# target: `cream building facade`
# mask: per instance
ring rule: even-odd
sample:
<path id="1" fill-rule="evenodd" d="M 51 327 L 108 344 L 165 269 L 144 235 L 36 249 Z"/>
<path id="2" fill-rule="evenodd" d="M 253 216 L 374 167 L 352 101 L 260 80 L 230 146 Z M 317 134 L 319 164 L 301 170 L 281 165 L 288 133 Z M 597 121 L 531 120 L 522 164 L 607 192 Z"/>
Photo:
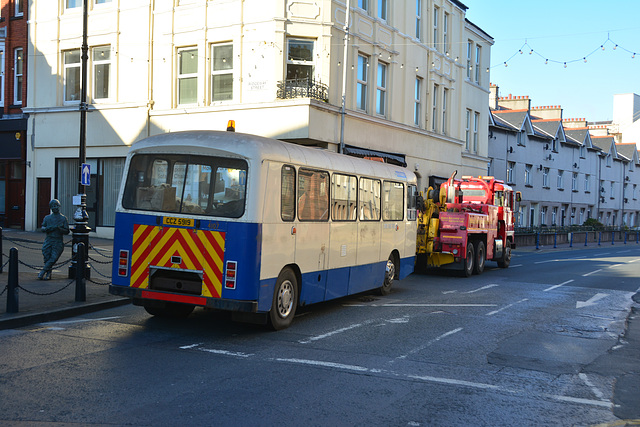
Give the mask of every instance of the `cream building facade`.
<path id="1" fill-rule="evenodd" d="M 114 209 L 126 154 L 131 143 L 156 133 L 194 129 L 226 130 L 228 120 L 234 120 L 238 131 L 339 151 L 342 138 L 346 152 L 404 163 L 419 175 L 421 189 L 457 170 L 459 174 L 484 174 L 488 160 L 488 110 L 491 37 L 465 18 L 467 7 L 457 0 L 350 0 L 349 37 L 345 47 L 346 2 L 328 0 L 89 0 L 88 23 L 88 87 L 87 158 L 92 170 L 92 182 L 86 193 L 91 226 L 99 236 L 113 236 Z M 30 4 L 28 90 L 28 160 L 25 228 L 29 231 L 38 227 L 38 202 L 54 196 L 61 200 L 64 214 L 73 215 L 72 196 L 77 193 L 78 170 L 80 73 L 82 33 L 82 0 L 34 0 Z M 342 129 L 343 74 L 345 96 L 344 133 Z M 44 179 L 51 177 L 50 189 Z"/>

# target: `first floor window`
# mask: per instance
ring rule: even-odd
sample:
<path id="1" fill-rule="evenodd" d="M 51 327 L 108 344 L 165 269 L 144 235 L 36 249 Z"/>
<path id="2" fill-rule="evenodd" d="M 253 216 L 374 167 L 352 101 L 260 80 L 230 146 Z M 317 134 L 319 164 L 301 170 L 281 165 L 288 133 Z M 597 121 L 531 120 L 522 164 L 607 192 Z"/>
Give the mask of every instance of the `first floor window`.
<path id="1" fill-rule="evenodd" d="M 543 171 L 543 187 L 545 188 L 549 188 L 549 173 L 550 169 L 548 168 L 544 168 Z"/>
<path id="2" fill-rule="evenodd" d="M 198 52 L 197 48 L 183 48 L 178 50 L 178 80 L 177 85 L 178 97 L 178 104 L 196 104 L 197 100 L 198 78 L 197 79 L 198 65 Z"/>
<path id="3" fill-rule="evenodd" d="M 447 88 L 443 88 L 442 105 L 442 132 L 445 136 L 447 133 L 447 112 L 448 94 L 448 90 Z"/>
<path id="4" fill-rule="evenodd" d="M 81 54 L 79 48 L 63 52 L 64 60 L 64 100 L 66 101 L 79 102 L 80 98 L 80 85 L 81 81 L 80 77 L 81 69 Z"/>
<path id="5" fill-rule="evenodd" d="M 379 115 L 386 115 L 386 108 L 387 74 L 387 65 L 383 63 L 378 63 L 377 83 L 376 102 L 376 113 Z"/>
<path id="6" fill-rule="evenodd" d="M 557 188 L 559 189 L 563 189 L 563 171 L 561 170 L 558 171 L 557 182 Z"/>
<path id="7" fill-rule="evenodd" d="M 525 168 L 525 177 L 524 175 L 525 185 L 531 186 L 532 184 L 532 178 L 531 180 L 532 172 L 532 165 L 528 164 L 527 164 Z"/>
<path id="8" fill-rule="evenodd" d="M 585 174 L 584 185 L 584 190 L 585 192 L 589 192 L 590 190 L 590 176 L 589 174 Z"/>
<path id="9" fill-rule="evenodd" d="M 471 110 L 466 110 L 465 131 L 465 147 L 466 151 L 470 151 L 471 135 L 471 117 L 472 113 Z"/>
<path id="10" fill-rule="evenodd" d="M 578 191 L 578 175 L 577 173 L 573 173 L 572 176 L 572 191 Z"/>
<path id="11" fill-rule="evenodd" d="M 111 47 L 108 45 L 104 46 L 95 47 L 92 49 L 93 69 L 94 77 L 93 81 L 94 85 L 93 90 L 93 99 L 104 99 L 109 98 L 109 92 L 110 70 L 111 61 L 110 57 Z"/>
<path id="12" fill-rule="evenodd" d="M 211 99 L 213 102 L 218 101 L 228 101 L 233 99 L 233 44 L 217 44 L 212 46 L 211 93 Z"/>
<path id="13" fill-rule="evenodd" d="M 432 118 L 431 116 L 432 122 L 432 131 L 436 132 L 437 130 L 437 102 L 439 86 L 436 84 L 434 84 L 432 96 Z"/>
<path id="14" fill-rule="evenodd" d="M 507 165 L 507 182 L 510 183 L 515 183 L 514 179 L 515 175 L 514 176 L 516 164 L 515 162 L 508 162 Z"/>
<path id="15" fill-rule="evenodd" d="M 382 20 L 386 21 L 387 19 L 387 0 L 378 0 L 378 17 Z"/>
<path id="16" fill-rule="evenodd" d="M 417 77 L 415 81 L 414 104 L 414 124 L 417 126 L 421 126 L 421 97 L 422 79 Z"/>
<path id="17" fill-rule="evenodd" d="M 313 78 L 314 52 L 314 40 L 302 39 L 288 39 L 287 66 L 287 80 L 310 80 Z"/>
<path id="18" fill-rule="evenodd" d="M 368 67 L 369 69 L 369 58 L 363 55 L 358 55 L 357 83 L 357 94 L 356 105 L 358 109 L 366 111 L 367 97 Z"/>
<path id="19" fill-rule="evenodd" d="M 14 104 L 18 105 L 22 103 L 23 75 L 24 67 L 23 48 L 16 48 L 14 51 Z"/>
<path id="20" fill-rule="evenodd" d="M 479 134 L 478 136 L 479 128 L 479 120 L 480 116 L 478 112 L 474 112 L 474 123 L 473 144 L 473 152 L 476 153 L 478 152 L 478 146 L 479 140 L 478 141 Z"/>
<path id="21" fill-rule="evenodd" d="M 23 12 L 24 0 L 15 0 L 15 16 L 23 16 Z"/>
<path id="22" fill-rule="evenodd" d="M 83 3 L 83 0 L 65 0 L 66 4 L 66 8 L 69 9 L 74 8 L 78 8 L 82 7 Z"/>
<path id="23" fill-rule="evenodd" d="M 4 43 L 0 44 L 0 93 L 4 94 L 4 89 L 5 79 L 4 81 L 5 74 L 4 70 L 5 66 Z M 0 95 L 0 106 L 4 106 L 4 97 Z"/>

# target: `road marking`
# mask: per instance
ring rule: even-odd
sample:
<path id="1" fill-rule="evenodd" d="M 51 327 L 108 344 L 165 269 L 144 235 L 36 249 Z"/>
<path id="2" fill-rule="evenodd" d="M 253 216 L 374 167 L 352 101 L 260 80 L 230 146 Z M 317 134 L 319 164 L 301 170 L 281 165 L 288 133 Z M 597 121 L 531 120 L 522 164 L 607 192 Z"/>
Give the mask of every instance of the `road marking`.
<path id="1" fill-rule="evenodd" d="M 610 254 L 610 252 L 604 252 L 606 253 L 595 254 L 594 256 L 596 257 Z"/>
<path id="2" fill-rule="evenodd" d="M 441 335 L 429 341 L 425 344 L 403 355 L 396 357 L 396 360 L 400 359 L 404 359 L 411 355 L 423 350 L 434 343 L 440 341 L 440 340 L 463 330 L 463 328 L 458 328 L 453 330 L 452 330 Z"/>
<path id="3" fill-rule="evenodd" d="M 202 345 L 202 343 L 198 343 L 196 344 L 189 345 L 178 347 L 181 349 L 189 349 L 197 347 L 201 345 Z"/>
<path id="4" fill-rule="evenodd" d="M 628 261 L 628 263 L 633 263 L 637 261 L 640 261 L 640 259 L 636 259 Z"/>
<path id="5" fill-rule="evenodd" d="M 601 269 L 599 269 L 582 275 L 583 277 L 587 277 L 588 276 L 599 272 L 603 270 Z"/>
<path id="6" fill-rule="evenodd" d="M 573 279 L 566 281 L 560 284 L 552 286 L 548 288 L 543 290 L 543 292 L 546 292 L 560 287 L 570 283 L 574 281 Z"/>
<path id="7" fill-rule="evenodd" d="M 524 265 L 522 264 L 518 264 L 517 265 L 513 265 L 509 266 L 512 268 L 521 267 Z"/>
<path id="8" fill-rule="evenodd" d="M 557 259 L 552 259 L 554 260 L 550 260 L 534 262 L 534 264 L 542 264 L 547 263 L 560 261 Z"/>
<path id="9" fill-rule="evenodd" d="M 307 365 L 324 367 L 341 369 L 359 372 L 370 372 L 371 370 L 365 367 L 354 365 L 349 365 L 331 362 L 326 362 L 314 360 L 301 359 L 289 358 L 276 358 L 275 361 L 282 362 L 301 364 Z"/>
<path id="10" fill-rule="evenodd" d="M 623 265 L 625 264 L 616 264 L 608 267 L 609 268 L 613 268 L 618 267 Z"/>
<path id="11" fill-rule="evenodd" d="M 582 373 L 577 374 L 583 381 L 591 390 L 593 392 L 595 396 L 602 400 L 606 399 L 605 398 L 604 394 L 596 387 L 591 383 L 586 374 Z"/>
<path id="12" fill-rule="evenodd" d="M 499 286 L 496 284 L 490 284 L 492 285 L 487 285 L 477 289 L 470 291 L 464 293 L 469 294 L 492 288 Z"/>
<path id="13" fill-rule="evenodd" d="M 598 406 L 610 408 L 612 404 L 608 401 L 599 401 L 590 399 L 576 398 L 567 396 L 555 395 L 546 395 L 554 399 L 567 402 L 583 404 Z"/>
<path id="14" fill-rule="evenodd" d="M 118 319 L 122 317 L 120 316 L 114 316 L 112 317 L 99 318 L 91 319 L 81 319 L 62 321 L 55 321 L 43 323 L 41 324 L 45 325 L 68 324 L 79 323 L 83 323 L 96 321 L 100 321 Z"/>
<path id="15" fill-rule="evenodd" d="M 233 352 L 225 350 L 212 349 L 202 348 L 195 348 L 199 351 L 201 351 L 216 354 L 237 357 L 244 358 L 248 358 L 252 356 L 254 356 L 254 354 L 245 353 L 239 352 Z"/>
<path id="16" fill-rule="evenodd" d="M 456 290 L 452 290 L 448 291 L 443 291 L 442 293 L 444 294 L 448 294 L 455 293 L 458 291 Z"/>
<path id="17" fill-rule="evenodd" d="M 384 307 L 494 307 L 498 304 L 425 304 L 407 304 L 393 303 L 391 304 L 384 304 L 379 306 Z"/>
<path id="18" fill-rule="evenodd" d="M 410 375 L 407 377 L 411 378 L 429 382 L 434 382 L 444 384 L 453 385 L 457 385 L 488 390 L 501 390 L 501 387 L 489 384 L 473 382 L 461 380 L 457 380 L 446 378 L 427 376 L 418 376 Z"/>
<path id="19" fill-rule="evenodd" d="M 610 295 L 609 294 L 599 293 L 598 293 L 585 302 L 579 301 L 576 302 L 576 308 L 582 308 L 593 305 L 596 305 L 597 301 L 598 301 Z"/>
<path id="20" fill-rule="evenodd" d="M 305 340 L 297 341 L 301 344 L 306 344 L 332 336 L 344 332 L 372 323 L 372 321 L 355 324 L 329 332 L 319 335 L 311 337 Z"/>
<path id="21" fill-rule="evenodd" d="M 488 313 L 485 315 L 490 316 L 496 314 L 500 312 L 517 304 L 524 302 L 528 300 L 529 299 L 525 298 L 515 303 L 510 304 L 497 310 Z"/>

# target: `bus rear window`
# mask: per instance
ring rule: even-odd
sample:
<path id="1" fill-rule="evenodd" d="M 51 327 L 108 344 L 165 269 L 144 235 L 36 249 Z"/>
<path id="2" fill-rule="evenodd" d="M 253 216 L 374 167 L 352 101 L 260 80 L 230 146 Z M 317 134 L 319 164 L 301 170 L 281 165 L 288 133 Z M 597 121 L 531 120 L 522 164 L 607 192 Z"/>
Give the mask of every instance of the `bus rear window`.
<path id="1" fill-rule="evenodd" d="M 243 215 L 245 206 L 247 164 L 243 160 L 214 157 L 179 155 L 141 154 L 133 157 L 130 164 L 122 201 L 123 207 L 129 209 L 167 213 L 178 213 L 236 218 Z"/>

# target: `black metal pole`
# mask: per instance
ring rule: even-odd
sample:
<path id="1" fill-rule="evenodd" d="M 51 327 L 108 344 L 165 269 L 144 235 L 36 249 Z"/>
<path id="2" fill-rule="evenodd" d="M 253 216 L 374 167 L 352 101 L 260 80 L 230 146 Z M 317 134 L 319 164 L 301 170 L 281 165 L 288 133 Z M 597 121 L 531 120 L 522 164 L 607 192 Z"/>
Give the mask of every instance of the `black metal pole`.
<path id="1" fill-rule="evenodd" d="M 4 255 L 3 250 L 3 237 L 2 232 L 3 230 L 1 226 L 0 228 L 0 273 L 3 273 L 3 271 Z"/>
<path id="2" fill-rule="evenodd" d="M 78 208 L 74 214 L 73 218 L 75 222 L 73 229 L 73 259 L 69 267 L 69 272 L 68 277 L 72 278 L 76 277 L 77 263 L 80 261 L 77 255 L 79 244 L 83 242 L 84 253 L 82 270 L 88 275 L 90 272 L 90 268 L 86 263 L 88 258 L 89 238 L 88 215 L 86 209 L 86 190 L 83 184 L 83 166 L 86 162 L 86 146 L 87 102 L 87 79 L 88 49 L 88 0 L 83 0 L 83 28 L 81 54 L 82 63 L 81 66 L 81 87 L 80 110 L 80 130 L 79 153 L 79 169 L 78 194 L 74 204 L 79 202 Z"/>
<path id="3" fill-rule="evenodd" d="M 19 288 L 18 277 L 18 251 L 15 247 L 10 249 L 9 264 L 9 269 L 7 293 L 6 313 L 18 313 L 19 309 L 19 299 L 18 292 Z"/>
<path id="4" fill-rule="evenodd" d="M 78 244 L 77 256 L 78 264 L 77 262 L 76 277 L 75 300 L 77 302 L 82 302 L 86 301 L 86 284 L 84 267 L 85 265 L 85 250 L 84 245 L 82 242 Z"/>

